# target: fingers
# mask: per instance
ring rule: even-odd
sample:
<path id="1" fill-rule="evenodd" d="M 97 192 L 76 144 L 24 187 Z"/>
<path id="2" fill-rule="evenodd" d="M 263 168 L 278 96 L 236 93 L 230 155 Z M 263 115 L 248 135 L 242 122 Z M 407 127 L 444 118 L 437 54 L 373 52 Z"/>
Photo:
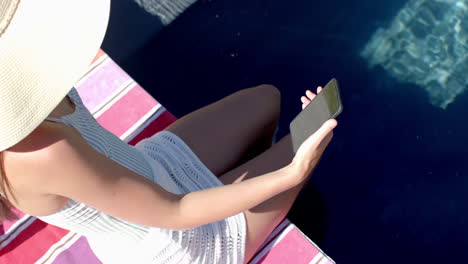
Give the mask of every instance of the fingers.
<path id="1" fill-rule="evenodd" d="M 306 96 L 302 96 L 301 98 L 301 102 L 304 104 L 306 104 L 310 102 L 314 97 L 315 99 L 316 94 L 315 94 L 309 90 L 306 90 L 305 95 L 306 93 Z M 317 89 L 317 95 L 322 89 L 322 88 L 320 85 Z"/>
<path id="2" fill-rule="evenodd" d="M 327 136 L 327 135 L 333 131 L 333 130 L 337 125 L 337 121 L 334 119 L 328 119 L 319 129 L 315 134 L 317 134 L 321 140 Z"/>
<path id="3" fill-rule="evenodd" d="M 316 97 L 316 94 L 315 94 L 309 90 L 306 90 L 306 96 L 302 96 L 301 99 L 302 105 L 302 109 L 304 109 L 311 101 L 312 100 Z M 323 88 L 320 86 L 318 86 L 317 89 L 317 94 L 321 92 Z"/>
<path id="4" fill-rule="evenodd" d="M 306 96 L 302 96 L 301 99 L 302 105 L 302 109 L 303 109 L 310 103 L 313 98 L 315 98 L 316 94 L 315 94 L 309 90 L 306 90 L 305 95 L 306 93 Z"/>

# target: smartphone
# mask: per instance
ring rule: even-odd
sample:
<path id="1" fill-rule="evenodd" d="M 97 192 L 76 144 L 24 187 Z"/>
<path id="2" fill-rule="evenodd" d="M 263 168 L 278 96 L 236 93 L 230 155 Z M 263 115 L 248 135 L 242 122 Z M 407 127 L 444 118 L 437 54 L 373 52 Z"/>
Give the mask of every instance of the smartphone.
<path id="1" fill-rule="evenodd" d="M 290 130 L 294 154 L 296 153 L 301 144 L 311 135 L 317 131 L 327 120 L 336 118 L 341 113 L 343 109 L 337 80 L 334 77 L 311 102 L 296 116 L 290 124 Z"/>

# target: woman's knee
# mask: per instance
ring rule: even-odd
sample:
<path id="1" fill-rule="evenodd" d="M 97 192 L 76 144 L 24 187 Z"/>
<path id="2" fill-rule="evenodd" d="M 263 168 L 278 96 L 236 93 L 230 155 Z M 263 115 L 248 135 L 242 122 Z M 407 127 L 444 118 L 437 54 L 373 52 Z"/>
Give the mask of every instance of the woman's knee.
<path id="1" fill-rule="evenodd" d="M 276 120 L 279 116 L 280 112 L 281 100 L 281 94 L 280 90 L 276 87 L 272 85 L 265 84 L 248 89 L 251 94 L 249 96 L 255 106 L 257 110 L 263 113 L 267 116 L 274 116 Z"/>
<path id="2" fill-rule="evenodd" d="M 264 84 L 256 87 L 254 87 L 260 95 L 263 98 L 273 105 L 279 106 L 281 99 L 281 94 L 280 90 L 276 87 L 272 85 L 268 84 Z"/>

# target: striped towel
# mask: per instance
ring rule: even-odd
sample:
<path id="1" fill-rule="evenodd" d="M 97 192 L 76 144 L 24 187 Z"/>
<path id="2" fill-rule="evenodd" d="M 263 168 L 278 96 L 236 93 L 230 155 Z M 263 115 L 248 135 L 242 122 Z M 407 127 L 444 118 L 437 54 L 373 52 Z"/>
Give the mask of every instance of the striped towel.
<path id="1" fill-rule="evenodd" d="M 161 130 L 177 119 L 160 104 L 117 65 L 114 61 L 101 51 L 89 69 L 88 73 L 80 80 L 76 87 L 84 103 L 101 125 L 128 143 L 133 145 Z M 36 218 L 17 211 L 15 213 L 21 218 L 17 221 L 6 221 L 0 227 L 0 263 L 26 263 L 80 264 L 78 263 L 95 264 L 101 263 L 92 252 L 85 237 L 75 233 L 47 224 Z M 285 219 L 270 236 L 261 247 L 256 257 L 252 260 L 251 264 L 264 263 L 262 264 L 291 263 L 299 264 L 312 263 L 329 264 L 333 262 L 294 225 Z"/>
<path id="2" fill-rule="evenodd" d="M 89 69 L 88 73 L 80 80 L 76 87 L 86 106 L 95 117 L 101 125 L 130 144 L 135 144 L 140 140 L 161 130 L 176 119 L 173 115 L 164 108 L 129 76 L 111 59 L 105 53 L 101 51 Z M 20 219 L 12 222 L 8 221 L 3 223 L 0 227 L 0 263 L 85 263 L 90 264 L 101 263 L 90 250 L 86 238 L 72 232 L 47 224 L 36 218 L 18 211 L 16 212 Z"/>
<path id="3" fill-rule="evenodd" d="M 160 104 L 119 67 L 106 53 L 101 50 L 85 75 L 79 82 L 76 87 L 84 103 L 100 124 L 129 144 L 134 145 L 141 140 L 154 134 L 173 122 L 177 119 Z M 0 264 L 18 264 L 41 263 L 66 264 L 97 264 L 101 263 L 93 253 L 85 237 L 73 232 L 59 228 L 16 210 L 15 212 L 19 219 L 15 221 L 6 221 L 0 224 Z M 263 244 L 250 264 L 275 264 L 280 263 L 309 264 L 330 264 L 334 262 L 330 259 L 292 223 L 287 218 L 281 223 Z M 129 21 L 133 23 L 148 24 L 151 20 L 144 20 L 134 7 L 136 2 L 159 21 L 163 27 L 169 23 L 186 8 L 197 0 L 119 0 L 112 3 L 111 19 L 109 28 L 120 29 L 106 36 L 107 42 L 103 42 L 103 48 L 110 48 L 122 38 L 127 38 L 133 33 L 123 31 L 122 21 Z M 119 47 L 124 51 L 120 54 L 114 54 L 120 60 L 137 50 L 153 34 L 161 28 L 154 24 L 153 31 L 145 34 L 131 36 L 134 41 L 128 46 Z M 138 17 L 139 21 L 131 20 L 128 16 Z M 128 20 L 121 18 L 127 16 Z"/>
<path id="4" fill-rule="evenodd" d="M 128 143 L 133 145 L 144 138 L 148 137 L 161 130 L 177 119 L 160 104 L 119 67 L 114 61 L 101 51 L 87 73 L 80 81 L 76 87 L 84 103 L 101 125 Z M 101 263 L 92 252 L 85 237 L 75 233 L 47 224 L 36 218 L 17 211 L 16 212 L 20 219 L 16 221 L 6 221 L 0 227 L 0 263 L 26 263 L 80 264 L 78 263 L 95 264 Z M 260 248 L 256 257 L 252 260 L 251 264 L 264 263 L 262 264 L 291 263 L 299 264 L 306 263 L 329 264 L 333 262 L 294 225 L 285 219 L 270 236 Z"/>

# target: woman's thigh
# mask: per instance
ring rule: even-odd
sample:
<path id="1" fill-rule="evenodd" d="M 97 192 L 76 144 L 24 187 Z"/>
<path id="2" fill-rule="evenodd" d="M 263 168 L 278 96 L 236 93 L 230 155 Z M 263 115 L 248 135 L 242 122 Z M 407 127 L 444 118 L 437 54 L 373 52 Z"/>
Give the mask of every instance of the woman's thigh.
<path id="1" fill-rule="evenodd" d="M 166 128 L 181 138 L 193 151 L 198 157 L 214 174 L 218 176 L 233 168 L 253 146 L 257 146 L 261 142 L 270 146 L 274 132 L 278 122 L 280 113 L 280 93 L 277 88 L 270 85 L 262 85 L 252 88 L 244 89 L 234 93 L 216 102 L 195 111 L 181 118 Z"/>
<path id="2" fill-rule="evenodd" d="M 295 187 L 275 196 L 270 199 L 265 201 L 253 208 L 244 212 L 246 219 L 247 229 L 245 261 L 250 260 L 260 246 L 281 221 L 285 218 L 296 198 L 302 188 L 303 183 Z M 221 176 L 220 179 L 225 185 L 246 180 L 255 177 L 277 170 L 290 164 L 294 156 L 292 149 L 291 136 L 287 135 L 266 151 L 251 160 Z"/>

